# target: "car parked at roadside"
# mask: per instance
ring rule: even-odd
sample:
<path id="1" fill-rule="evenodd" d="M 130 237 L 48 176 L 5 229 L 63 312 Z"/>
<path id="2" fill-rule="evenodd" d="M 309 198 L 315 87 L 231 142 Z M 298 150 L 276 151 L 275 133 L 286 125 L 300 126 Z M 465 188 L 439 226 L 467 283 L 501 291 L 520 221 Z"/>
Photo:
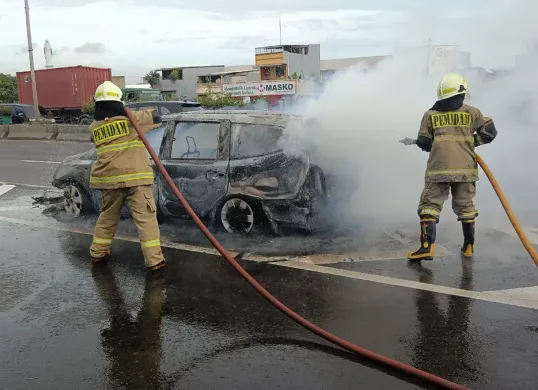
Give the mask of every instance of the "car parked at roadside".
<path id="1" fill-rule="evenodd" d="M 12 110 L 12 124 L 20 124 L 34 120 L 36 118 L 33 105 L 16 103 L 4 103 L 0 105 L 0 107 L 4 107 Z M 46 110 L 41 106 L 39 106 L 40 113 L 42 116 L 46 116 Z"/>
<path id="2" fill-rule="evenodd" d="M 318 217 L 323 208 L 331 206 L 331 192 L 338 189 L 328 187 L 327 182 L 337 182 L 326 176 L 320 167 L 312 164 L 307 154 L 302 152 L 288 153 L 282 149 L 286 141 L 284 130 L 291 121 L 301 121 L 300 117 L 285 114 L 260 111 L 200 111 L 164 116 L 162 125 L 148 133 L 148 139 L 176 185 L 200 217 L 231 233 L 249 233 L 257 225 L 267 225 L 278 235 L 286 226 L 312 231 L 316 229 Z M 58 167 L 53 176 L 52 185 L 64 190 L 64 205 L 67 212 L 77 215 L 84 212 L 97 212 L 100 202 L 100 191 L 89 189 L 89 179 L 91 168 L 96 159 L 95 148 L 86 152 L 66 158 Z M 188 218 L 188 215 L 152 162 L 155 175 L 154 193 L 160 217 L 174 219 Z"/>

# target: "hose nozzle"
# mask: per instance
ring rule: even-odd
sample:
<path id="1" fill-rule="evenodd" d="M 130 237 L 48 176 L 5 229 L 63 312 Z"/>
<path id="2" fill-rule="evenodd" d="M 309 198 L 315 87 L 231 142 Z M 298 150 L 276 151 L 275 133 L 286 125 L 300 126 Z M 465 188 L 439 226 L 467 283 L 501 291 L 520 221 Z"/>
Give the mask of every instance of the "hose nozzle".
<path id="1" fill-rule="evenodd" d="M 407 137 L 403 139 L 398 142 L 402 143 L 407 146 L 411 145 L 416 144 L 416 139 L 412 139 L 412 138 Z"/>

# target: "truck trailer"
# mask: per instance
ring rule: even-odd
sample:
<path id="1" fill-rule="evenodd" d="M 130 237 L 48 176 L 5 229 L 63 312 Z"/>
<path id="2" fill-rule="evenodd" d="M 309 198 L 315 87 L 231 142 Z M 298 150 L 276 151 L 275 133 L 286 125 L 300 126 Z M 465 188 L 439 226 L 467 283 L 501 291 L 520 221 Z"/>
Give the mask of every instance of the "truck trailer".
<path id="1" fill-rule="evenodd" d="M 47 112 L 47 116 L 55 119 L 57 123 L 79 123 L 84 116 L 82 110 L 84 105 L 91 102 L 96 89 L 101 83 L 112 79 L 111 69 L 81 66 L 35 70 L 36 85 L 39 105 L 44 107 Z M 19 99 L 20 104 L 33 104 L 31 74 L 29 70 L 24 72 L 17 72 L 17 80 Z"/>

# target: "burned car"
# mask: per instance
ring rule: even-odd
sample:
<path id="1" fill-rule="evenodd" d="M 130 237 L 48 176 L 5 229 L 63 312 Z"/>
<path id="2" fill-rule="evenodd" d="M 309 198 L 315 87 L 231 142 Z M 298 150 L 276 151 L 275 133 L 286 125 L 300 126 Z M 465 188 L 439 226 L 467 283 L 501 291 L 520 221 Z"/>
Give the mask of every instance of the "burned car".
<path id="1" fill-rule="evenodd" d="M 310 231 L 315 230 L 321 209 L 330 205 L 330 195 L 326 176 L 318 166 L 311 164 L 307 154 L 298 152 L 288 153 L 282 149 L 286 142 L 284 130 L 290 121 L 300 121 L 300 117 L 279 113 L 251 111 L 199 111 L 163 116 L 163 122 L 160 127 L 148 133 L 148 139 L 176 185 L 200 217 L 231 233 L 249 233 L 256 226 L 265 225 L 278 234 L 287 226 Z M 96 153 L 93 149 L 84 153 L 66 158 L 54 173 L 52 184 L 56 187 L 64 190 L 64 205 L 67 212 L 75 214 L 97 212 L 100 202 L 100 191 L 89 189 L 90 168 L 96 159 Z M 188 215 L 152 162 L 155 173 L 154 195 L 158 206 L 159 217 L 171 219 L 188 218 Z"/>

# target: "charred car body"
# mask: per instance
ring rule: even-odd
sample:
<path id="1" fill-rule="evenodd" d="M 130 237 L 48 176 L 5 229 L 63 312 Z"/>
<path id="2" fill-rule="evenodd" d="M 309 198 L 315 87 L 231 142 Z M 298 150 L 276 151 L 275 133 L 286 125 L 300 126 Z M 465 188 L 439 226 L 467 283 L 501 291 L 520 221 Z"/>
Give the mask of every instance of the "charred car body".
<path id="1" fill-rule="evenodd" d="M 198 215 L 231 233 L 249 233 L 255 225 L 267 223 L 275 233 L 280 233 L 282 228 L 289 226 L 311 231 L 316 228 L 321 209 L 329 207 L 331 196 L 324 173 L 319 167 L 310 163 L 306 153 L 285 153 L 283 149 L 286 142 L 284 130 L 291 121 L 301 121 L 300 117 L 280 113 L 245 111 L 202 111 L 163 116 L 163 125 L 147 134 L 149 140 L 174 182 Z M 96 158 L 95 148 L 87 152 L 66 158 L 55 172 L 52 183 L 55 187 L 64 189 L 64 203 L 67 211 L 76 214 L 98 210 L 100 202 L 100 192 L 89 189 L 89 179 L 91 168 Z M 155 173 L 154 195 L 157 202 L 160 216 L 174 219 L 188 217 L 186 210 L 180 205 L 173 193 L 152 162 Z"/>

